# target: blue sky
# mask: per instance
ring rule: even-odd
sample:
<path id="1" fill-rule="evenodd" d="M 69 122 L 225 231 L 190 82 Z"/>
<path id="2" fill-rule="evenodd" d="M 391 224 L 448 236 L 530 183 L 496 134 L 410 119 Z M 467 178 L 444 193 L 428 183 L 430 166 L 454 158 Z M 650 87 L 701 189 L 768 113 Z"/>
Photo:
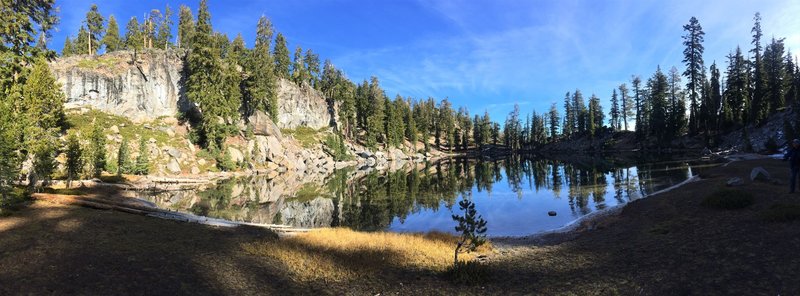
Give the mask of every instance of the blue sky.
<path id="1" fill-rule="evenodd" d="M 552 102 L 558 103 L 560 110 L 565 92 L 579 88 L 587 97 L 594 92 L 602 99 L 606 112 L 612 89 L 629 80 L 633 74 L 649 77 L 659 64 L 665 71 L 674 66 L 682 72 L 682 27 L 692 15 L 698 18 L 705 32 L 705 58 L 707 65 L 716 60 L 720 69 L 725 67 L 725 55 L 738 45 L 749 50 L 753 13 L 760 11 L 765 38 L 786 37 L 787 48 L 800 53 L 800 2 L 789 0 L 739 1 L 649 1 L 434 0 L 384 0 L 358 1 L 340 0 L 266 1 L 209 0 L 213 28 L 232 37 L 241 31 L 249 48 L 254 38 L 257 19 L 262 15 L 269 17 L 275 28 L 287 37 L 291 50 L 296 46 L 313 49 L 324 59 L 329 59 L 355 82 L 377 75 L 388 96 L 402 95 L 417 98 L 448 98 L 457 106 L 467 106 L 472 114 L 488 110 L 494 119 L 502 121 L 515 104 L 519 104 L 523 113 L 547 111 Z M 58 1 L 61 22 L 50 43 L 51 48 L 60 50 L 67 35 L 75 36 L 91 3 L 97 3 L 103 16 L 114 14 L 123 30 L 128 19 L 135 15 L 141 20 L 143 14 L 153 8 L 162 9 L 168 3 L 175 12 L 181 3 L 192 7 L 195 14 L 198 1 L 110 1 Z"/>

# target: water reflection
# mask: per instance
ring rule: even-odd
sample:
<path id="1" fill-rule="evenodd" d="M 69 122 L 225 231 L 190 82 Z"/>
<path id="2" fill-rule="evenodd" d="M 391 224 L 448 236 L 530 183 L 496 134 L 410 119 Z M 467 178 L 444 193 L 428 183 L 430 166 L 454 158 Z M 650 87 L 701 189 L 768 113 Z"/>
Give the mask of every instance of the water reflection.
<path id="1" fill-rule="evenodd" d="M 228 180 L 210 188 L 200 188 L 156 194 L 146 197 L 161 207 L 231 220 L 270 224 L 285 224 L 301 227 L 343 226 L 358 230 L 427 231 L 431 230 L 452 231 L 454 224 L 450 216 L 453 208 L 461 196 L 470 196 L 476 203 L 479 211 L 492 225 L 488 235 L 524 235 L 558 228 L 586 214 L 631 201 L 684 181 L 708 164 L 658 159 L 640 160 L 623 160 L 597 157 L 554 159 L 518 155 L 497 159 L 479 159 L 457 158 L 433 163 L 413 164 L 392 172 L 341 170 L 330 176 L 280 176 L 274 179 L 258 176 Z M 547 216 L 548 211 L 556 211 L 557 216 Z"/>

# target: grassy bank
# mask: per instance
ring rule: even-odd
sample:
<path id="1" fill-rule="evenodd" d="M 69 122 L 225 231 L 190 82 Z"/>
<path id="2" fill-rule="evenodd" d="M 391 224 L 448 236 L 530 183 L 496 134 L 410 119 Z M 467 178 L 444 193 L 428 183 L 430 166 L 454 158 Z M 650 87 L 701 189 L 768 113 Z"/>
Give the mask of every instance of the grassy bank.
<path id="1" fill-rule="evenodd" d="M 224 229 L 157 219 L 128 214 L 37 202 L 17 209 L 0 219 L 0 294 L 174 294 L 299 295 L 451 294 L 500 295 L 514 294 L 573 295 L 683 295 L 747 294 L 792 295 L 800 293 L 800 260 L 795 253 L 800 247 L 800 195 L 787 193 L 786 185 L 749 181 L 750 168 L 761 165 L 776 178 L 785 182 L 788 171 L 786 164 L 776 160 L 753 160 L 707 170 L 702 179 L 664 194 L 630 203 L 618 215 L 592 222 L 578 232 L 551 235 L 541 240 L 513 240 L 494 243 L 494 248 L 480 250 L 489 257 L 485 264 L 488 275 L 485 282 L 475 285 L 453 283 L 445 273 L 452 260 L 453 237 L 439 234 L 362 233 L 344 229 L 329 229 L 280 240 L 268 231 L 250 228 Z M 752 196 L 752 202 L 736 203 L 736 207 L 703 205 L 706 199 L 723 200 L 731 196 Z M 731 177 L 744 178 L 744 186 L 726 188 L 725 183 Z"/>

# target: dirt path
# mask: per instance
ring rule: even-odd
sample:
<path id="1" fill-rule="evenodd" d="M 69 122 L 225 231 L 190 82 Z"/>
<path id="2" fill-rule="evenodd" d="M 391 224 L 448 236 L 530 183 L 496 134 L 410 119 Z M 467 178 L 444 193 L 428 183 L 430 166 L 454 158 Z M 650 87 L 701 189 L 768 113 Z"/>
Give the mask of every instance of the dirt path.
<path id="1" fill-rule="evenodd" d="M 800 295 L 800 222 L 766 222 L 760 213 L 777 202 L 800 204 L 800 194 L 788 194 L 787 186 L 749 181 L 750 168 L 763 165 L 776 179 L 786 180 L 788 171 L 785 163 L 775 160 L 748 160 L 702 172 L 704 178 L 659 196 L 632 202 L 617 215 L 600 220 L 587 231 L 566 233 L 544 245 L 527 244 L 499 249 L 487 264 L 491 277 L 482 285 L 466 286 L 452 284 L 441 275 L 429 271 L 390 266 L 379 255 L 371 259 L 377 267 L 354 279 L 323 278 L 307 280 L 293 276 L 287 270 L 298 267 L 270 255 L 256 256 L 244 251 L 243 246 L 255 242 L 279 242 L 270 231 L 245 227 L 221 228 L 151 218 L 132 214 L 37 202 L 0 221 L 0 295 L 89 294 L 305 295 L 446 294 L 485 294 L 668 295 L 713 295 L 717 294 L 772 295 Z M 745 209 L 729 211 L 704 208 L 699 205 L 704 197 L 724 186 L 726 180 L 733 176 L 744 178 L 746 185 L 736 188 L 756 195 L 755 204 Z M 324 253 L 336 259 L 372 255 Z M 332 260 L 342 268 L 349 268 L 347 260 Z"/>

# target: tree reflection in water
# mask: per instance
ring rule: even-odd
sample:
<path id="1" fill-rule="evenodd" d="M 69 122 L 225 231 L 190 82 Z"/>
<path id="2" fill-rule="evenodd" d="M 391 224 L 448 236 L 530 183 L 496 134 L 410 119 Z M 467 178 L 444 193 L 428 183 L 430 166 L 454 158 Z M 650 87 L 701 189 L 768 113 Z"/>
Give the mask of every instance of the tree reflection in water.
<path id="1" fill-rule="evenodd" d="M 190 212 L 200 215 L 258 223 L 278 223 L 304 227 L 345 227 L 366 231 L 390 230 L 401 231 L 426 231 L 435 229 L 445 231 L 452 229 L 450 214 L 462 195 L 472 196 L 489 222 L 493 225 L 490 235 L 521 235 L 556 228 L 588 213 L 631 201 L 683 181 L 705 164 L 659 159 L 643 159 L 625 160 L 597 157 L 545 158 L 534 156 L 514 155 L 496 159 L 452 158 L 433 163 L 417 164 L 390 172 L 341 170 L 332 175 L 312 180 L 269 180 L 261 176 L 225 180 L 211 189 L 162 193 L 146 197 L 162 207 Z M 545 213 L 551 210 L 558 211 L 558 217 L 548 217 Z"/>

